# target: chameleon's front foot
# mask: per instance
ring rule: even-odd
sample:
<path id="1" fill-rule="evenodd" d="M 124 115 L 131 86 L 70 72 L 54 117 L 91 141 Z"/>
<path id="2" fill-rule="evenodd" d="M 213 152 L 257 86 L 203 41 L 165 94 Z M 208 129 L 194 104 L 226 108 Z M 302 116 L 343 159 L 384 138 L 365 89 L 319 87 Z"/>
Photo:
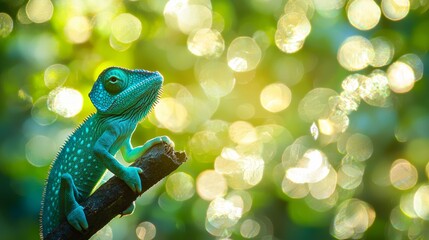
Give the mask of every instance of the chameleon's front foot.
<path id="1" fill-rule="evenodd" d="M 148 141 L 145 145 L 149 145 L 148 148 L 149 148 L 159 143 L 165 143 L 169 145 L 170 145 L 173 149 L 175 145 L 173 141 L 167 136 L 159 136 L 161 137 L 156 137 Z"/>
<path id="2" fill-rule="evenodd" d="M 124 171 L 120 177 L 131 189 L 132 191 L 136 193 L 140 193 L 142 191 L 142 187 L 140 178 L 139 173 L 140 175 L 143 171 L 141 168 L 129 166 L 124 169 Z"/>
<path id="3" fill-rule="evenodd" d="M 79 206 L 73 209 L 67 216 L 67 220 L 69 223 L 71 225 L 77 230 L 81 232 L 87 229 L 88 229 L 88 225 L 87 220 L 85 214 L 83 210 L 83 207 L 79 205 Z"/>
<path id="4" fill-rule="evenodd" d="M 132 162 L 136 159 L 141 156 L 146 152 L 152 147 L 157 144 L 161 143 L 165 143 L 169 145 L 174 148 L 174 142 L 167 136 L 160 136 L 147 141 L 144 145 L 137 147 L 133 149 L 129 142 L 128 147 L 125 152 L 125 160 L 128 162 Z M 144 171 L 140 168 L 129 166 L 131 167 L 125 167 L 121 174 L 120 172 L 117 176 L 121 179 L 131 188 L 133 192 L 138 193 L 142 192 L 142 187 L 139 175 Z"/>

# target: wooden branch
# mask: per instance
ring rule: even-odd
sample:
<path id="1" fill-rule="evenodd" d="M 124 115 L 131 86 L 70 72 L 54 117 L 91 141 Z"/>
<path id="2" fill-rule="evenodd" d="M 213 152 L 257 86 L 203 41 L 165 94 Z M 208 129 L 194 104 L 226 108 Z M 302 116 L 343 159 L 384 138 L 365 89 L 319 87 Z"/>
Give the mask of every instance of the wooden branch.
<path id="1" fill-rule="evenodd" d="M 101 186 L 87 199 L 82 203 L 89 227 L 83 234 L 74 229 L 65 219 L 45 238 L 46 240 L 61 239 L 88 239 L 115 217 L 129 207 L 136 198 L 140 195 L 135 193 L 120 179 L 114 176 Z M 176 169 L 188 159 L 184 152 L 175 152 L 173 148 L 166 144 L 157 144 L 135 161 L 132 165 L 144 169 L 141 175 L 142 189 L 142 194 L 151 187 Z"/>

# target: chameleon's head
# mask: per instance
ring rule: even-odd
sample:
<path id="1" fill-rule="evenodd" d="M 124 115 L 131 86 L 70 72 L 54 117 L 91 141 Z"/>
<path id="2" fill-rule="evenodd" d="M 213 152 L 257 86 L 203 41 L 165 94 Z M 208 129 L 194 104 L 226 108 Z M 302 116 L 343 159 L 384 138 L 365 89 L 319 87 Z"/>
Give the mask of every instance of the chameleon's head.
<path id="1" fill-rule="evenodd" d="M 152 72 L 144 70 L 132 70 L 116 67 L 111 67 L 104 70 L 98 77 L 89 95 L 89 97 L 99 113 L 104 114 L 122 114 L 125 112 L 129 112 L 133 114 L 139 113 L 145 116 L 157 100 L 163 83 L 163 76 L 158 72 Z"/>

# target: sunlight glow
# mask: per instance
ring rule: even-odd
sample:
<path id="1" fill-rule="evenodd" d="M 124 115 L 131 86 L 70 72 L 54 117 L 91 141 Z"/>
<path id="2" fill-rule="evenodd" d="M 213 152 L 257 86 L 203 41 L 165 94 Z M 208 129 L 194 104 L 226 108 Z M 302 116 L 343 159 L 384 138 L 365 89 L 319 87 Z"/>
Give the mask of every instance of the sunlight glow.
<path id="1" fill-rule="evenodd" d="M 174 132 L 180 132 L 184 130 L 187 126 L 189 122 L 188 119 L 188 112 L 184 105 L 176 99 L 171 97 L 164 98 L 160 98 L 159 103 L 155 106 L 154 112 L 156 118 L 163 127 L 168 129 Z"/>
<path id="2" fill-rule="evenodd" d="M 48 102 L 48 108 L 52 111 L 66 118 L 72 117 L 78 114 L 82 110 L 83 104 L 83 98 L 80 92 L 74 89 L 70 88 L 61 87 L 53 90 L 49 93 Z"/>
<path id="3" fill-rule="evenodd" d="M 199 29 L 206 28 L 211 28 L 213 19 L 210 1 L 204 1 L 206 0 L 191 2 L 187 0 L 169 0 L 165 6 L 164 11 L 164 18 L 168 26 L 174 29 L 180 30 L 183 34 L 189 34 Z"/>
<path id="4" fill-rule="evenodd" d="M 92 27 L 90 21 L 84 16 L 77 16 L 73 17 L 68 20 L 64 30 L 66 36 L 70 42 L 75 43 L 81 43 L 85 42 L 90 38 L 92 31 Z"/>

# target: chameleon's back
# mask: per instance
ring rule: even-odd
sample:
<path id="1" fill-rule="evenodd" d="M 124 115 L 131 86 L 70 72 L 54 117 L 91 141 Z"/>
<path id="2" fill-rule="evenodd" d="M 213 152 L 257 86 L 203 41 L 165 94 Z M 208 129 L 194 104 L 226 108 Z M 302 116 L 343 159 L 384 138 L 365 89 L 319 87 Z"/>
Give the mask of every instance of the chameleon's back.
<path id="1" fill-rule="evenodd" d="M 63 207 L 60 204 L 60 194 L 61 176 L 67 172 L 71 175 L 77 188 L 81 194 L 79 201 L 88 197 L 91 192 L 102 177 L 106 169 L 95 157 L 92 149 L 96 140 L 100 134 L 97 130 L 97 126 L 96 115 L 90 117 L 79 127 L 75 131 L 66 142 L 62 148 L 51 166 L 48 178 L 46 182 L 42 201 L 41 216 L 41 233 L 43 238 L 57 226 L 65 217 L 62 211 Z"/>

